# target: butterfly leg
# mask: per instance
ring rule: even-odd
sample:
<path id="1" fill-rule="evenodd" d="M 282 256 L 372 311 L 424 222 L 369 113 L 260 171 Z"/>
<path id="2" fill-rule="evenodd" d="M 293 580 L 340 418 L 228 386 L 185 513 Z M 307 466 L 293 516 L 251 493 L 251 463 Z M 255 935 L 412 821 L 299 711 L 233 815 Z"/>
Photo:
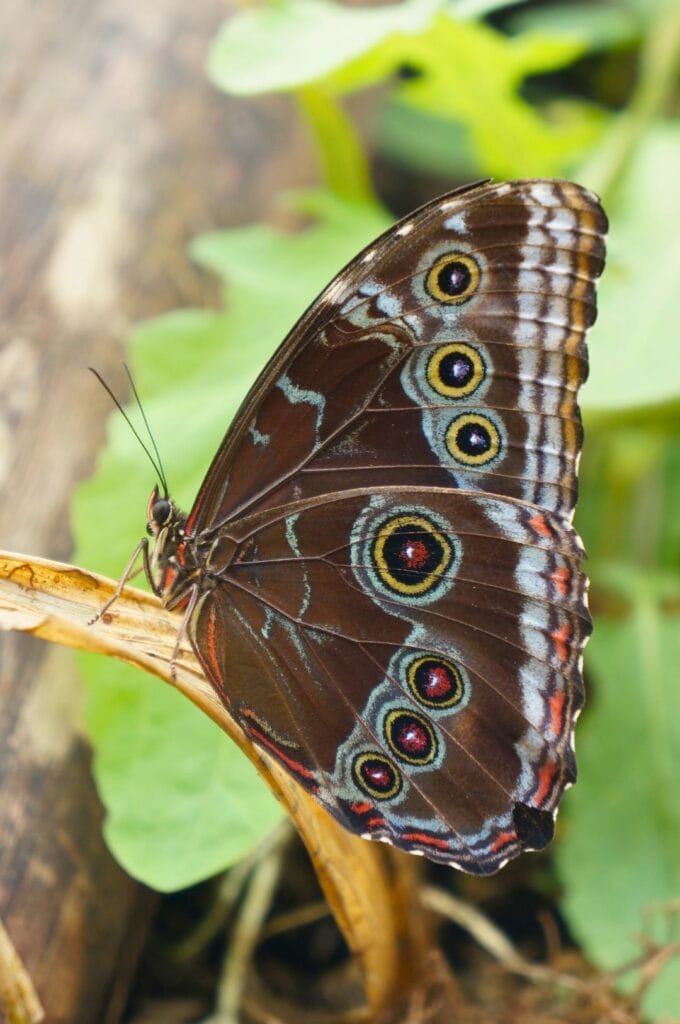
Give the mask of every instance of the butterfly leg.
<path id="1" fill-rule="evenodd" d="M 92 625 L 101 619 L 102 617 L 118 599 L 129 580 L 138 574 L 141 568 L 143 569 L 154 590 L 158 596 L 158 591 L 153 583 L 150 570 L 149 547 L 147 538 L 142 538 L 134 550 L 126 566 L 113 594 L 96 614 L 87 624 Z M 142 568 L 134 566 L 141 554 L 143 562 Z"/>
<path id="2" fill-rule="evenodd" d="M 170 660 L 170 673 L 172 681 L 176 682 L 176 665 L 181 653 L 181 642 L 188 633 L 188 628 L 200 594 L 200 589 L 196 586 L 191 589 L 190 593 L 178 631 L 176 640 Z"/>

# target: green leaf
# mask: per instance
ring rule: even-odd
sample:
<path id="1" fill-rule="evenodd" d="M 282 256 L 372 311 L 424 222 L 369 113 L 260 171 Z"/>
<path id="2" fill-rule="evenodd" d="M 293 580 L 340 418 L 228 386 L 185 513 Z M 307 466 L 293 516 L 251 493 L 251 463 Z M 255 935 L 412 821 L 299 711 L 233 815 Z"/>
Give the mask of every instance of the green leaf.
<path id="1" fill-rule="evenodd" d="M 216 86 L 233 95 L 253 95 L 262 93 L 297 89 L 325 78 L 351 62 L 376 49 L 371 76 L 383 77 L 387 70 L 381 47 L 387 44 L 388 51 L 395 36 L 419 31 L 426 25 L 435 10 L 443 6 L 444 0 L 406 0 L 402 3 L 376 8 L 351 8 L 321 0 L 283 0 L 276 4 L 242 12 L 228 20 L 220 31 L 211 49 L 208 61 L 208 74 Z"/>
<path id="2" fill-rule="evenodd" d="M 635 42 L 640 32 L 640 19 L 621 7 L 592 4 L 569 4 L 558 3 L 549 5 L 542 4 L 538 7 L 520 9 L 510 19 L 509 30 L 514 33 L 537 31 L 547 32 L 554 37 L 564 36 L 579 40 L 591 50 L 611 49 Z"/>
<path id="3" fill-rule="evenodd" d="M 559 38 L 536 32 L 510 39 L 486 25 L 469 22 L 456 22 L 441 14 L 417 40 L 413 40 L 408 62 L 422 71 L 421 76 L 401 82 L 397 93 L 401 100 L 427 115 L 448 118 L 464 125 L 483 172 L 502 177 L 518 177 L 560 173 L 574 164 L 600 137 L 604 121 L 603 113 L 586 104 L 566 100 L 553 104 L 547 116 L 522 98 L 518 90 L 526 76 L 562 68 L 582 55 L 586 48 L 582 40 Z"/>
<path id="4" fill-rule="evenodd" d="M 314 227 L 295 234 L 287 234 L 261 224 L 203 235 L 191 245 L 193 258 L 229 283 L 230 312 L 246 304 L 245 316 L 249 316 L 252 309 L 270 308 L 275 315 L 279 337 L 336 273 L 365 245 L 389 226 L 390 217 L 378 204 L 348 202 L 328 192 L 308 190 L 289 196 L 288 204 L 297 212 L 318 221 Z"/>
<path id="5" fill-rule="evenodd" d="M 680 360 L 678 356 L 677 325 L 680 321 L 680 291 L 678 287 L 677 226 L 680 221 L 680 128 L 670 124 L 658 124 L 641 138 L 628 168 L 608 208 L 610 223 L 607 266 L 599 292 L 599 316 L 590 339 L 591 373 L 583 395 L 583 407 L 593 411 L 629 410 L 643 406 L 679 401 L 680 397 Z"/>
<path id="6" fill-rule="evenodd" d="M 293 203 L 305 215 L 318 217 L 318 224 L 293 236 L 259 225 L 205 236 L 194 243 L 195 257 L 230 282 L 227 309 L 217 312 L 183 310 L 149 321 L 135 332 L 131 349 L 133 373 L 164 460 L 173 495 L 182 508 L 190 507 L 211 458 L 252 381 L 298 315 L 341 266 L 386 225 L 386 215 L 377 206 L 348 204 L 320 192 L 297 195 Z M 105 835 L 115 855 L 132 875 L 161 890 L 181 888 L 220 870 L 245 854 L 280 816 L 280 808 L 242 754 L 221 731 L 170 687 L 105 658 L 82 659 L 88 682 L 87 722 L 95 749 L 95 775 L 107 812 Z M 108 443 L 95 476 L 78 490 L 72 508 L 77 563 L 119 577 L 144 528 L 146 503 L 156 476 L 121 415 L 113 413 Z"/>
<path id="7" fill-rule="evenodd" d="M 622 621 L 598 620 L 587 654 L 587 663 L 592 676 L 590 701 L 576 734 L 580 781 L 566 801 L 566 827 L 556 851 L 565 888 L 563 906 L 573 930 L 596 963 L 609 970 L 641 953 L 638 938 L 646 922 L 642 917 L 649 908 L 677 900 L 680 890 L 680 689 L 677 682 L 677 667 L 680 662 L 680 627 L 676 616 L 664 615 L 647 576 L 629 570 L 615 574 L 619 585 L 624 585 L 633 603 L 633 615 Z M 647 1012 L 671 1014 L 677 1010 L 677 993 L 680 989 L 680 963 L 676 958 L 655 982 L 647 998 Z M 670 936 L 657 928 L 656 939 L 666 942 Z M 677 574 L 674 579 L 676 602 L 680 592 Z M 663 914 L 657 914 L 656 926 L 663 920 Z"/>
<path id="8" fill-rule="evenodd" d="M 111 662 L 83 655 L 83 668 L 91 680 L 85 718 L 95 749 L 95 771 L 100 793 L 107 810 L 105 838 L 121 864 L 132 876 L 161 891 L 174 891 L 214 874 L 243 857 L 281 817 L 281 807 L 260 780 L 253 766 L 219 728 L 167 684 Z"/>
<path id="9" fill-rule="evenodd" d="M 508 177 L 560 173 L 575 165 L 600 136 L 605 117 L 599 109 L 582 102 L 562 100 L 541 112 L 521 97 L 519 89 L 526 76 L 561 68 L 584 54 L 589 41 L 584 37 L 568 38 L 537 31 L 511 39 L 483 24 L 465 20 L 466 6 L 446 6 L 436 0 L 408 0 L 400 5 L 368 9 L 345 8 L 316 0 L 290 0 L 279 5 L 244 13 L 230 20 L 220 33 L 209 59 L 209 72 L 215 84 L 237 95 L 308 88 L 313 84 L 321 96 L 339 95 L 382 82 L 403 66 L 416 68 L 419 76 L 394 86 L 399 100 L 429 119 L 445 119 L 464 128 L 482 172 Z M 422 165 L 423 157 L 411 134 L 397 152 L 406 162 Z M 316 126 L 319 139 L 332 134 L 334 117 Z M 322 149 L 327 155 L 342 151 L 340 136 Z M 400 136 L 392 134 L 393 151 Z"/>
<path id="10" fill-rule="evenodd" d="M 623 0 L 623 7 L 628 9 L 636 15 L 641 20 L 650 22 L 666 12 L 677 6 L 677 0 Z"/>
<path id="11" fill-rule="evenodd" d="M 475 153 L 466 126 L 447 117 L 430 115 L 401 102 L 390 100 L 383 106 L 378 123 L 378 149 L 383 156 L 398 165 L 454 181 L 472 181 L 484 174 Z M 418 145 L 414 146 L 413 141 L 417 137 Z"/>

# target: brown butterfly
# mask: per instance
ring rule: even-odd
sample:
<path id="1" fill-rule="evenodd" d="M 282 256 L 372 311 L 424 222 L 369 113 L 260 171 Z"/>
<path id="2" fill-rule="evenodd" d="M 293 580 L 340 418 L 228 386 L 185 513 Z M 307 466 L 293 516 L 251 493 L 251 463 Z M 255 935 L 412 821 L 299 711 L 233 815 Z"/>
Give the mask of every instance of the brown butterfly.
<path id="1" fill-rule="evenodd" d="M 570 525 L 577 493 L 577 466 L 582 434 L 576 394 L 587 373 L 585 334 L 595 318 L 595 281 L 603 269 L 607 221 L 595 196 L 575 184 L 541 179 L 465 187 L 437 199 L 404 219 L 356 257 L 311 305 L 259 376 L 217 453 L 188 517 L 156 486 L 149 502 L 148 527 L 155 545 L 143 552 L 148 578 L 167 608 L 184 607 L 186 627 L 199 661 L 226 706 L 254 741 L 271 753 L 345 828 L 474 873 L 492 873 L 523 849 L 540 849 L 550 841 L 560 794 L 576 777 L 572 730 L 583 701 L 582 650 L 590 631 L 581 543 Z"/>

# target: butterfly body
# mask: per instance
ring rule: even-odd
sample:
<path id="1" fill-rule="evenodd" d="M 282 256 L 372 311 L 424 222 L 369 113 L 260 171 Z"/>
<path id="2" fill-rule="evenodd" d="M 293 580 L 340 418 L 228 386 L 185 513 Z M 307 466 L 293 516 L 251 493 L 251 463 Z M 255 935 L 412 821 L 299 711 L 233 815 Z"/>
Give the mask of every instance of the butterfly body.
<path id="1" fill-rule="evenodd" d="M 603 267 L 605 219 L 595 197 L 573 184 L 539 180 L 473 187 L 438 199 L 395 226 L 345 268 L 302 317 L 254 386 L 220 448 L 188 517 L 154 490 L 147 519 L 155 544 L 146 572 L 168 607 L 183 606 L 192 646 L 220 697 L 254 741 L 269 752 L 348 829 L 478 874 L 493 872 L 522 849 L 539 849 L 550 840 L 559 796 L 576 775 L 572 730 L 583 700 L 580 653 L 590 630 L 580 541 L 571 527 L 581 432 L 576 396 L 587 370 L 584 334 L 594 319 L 594 282 Z"/>

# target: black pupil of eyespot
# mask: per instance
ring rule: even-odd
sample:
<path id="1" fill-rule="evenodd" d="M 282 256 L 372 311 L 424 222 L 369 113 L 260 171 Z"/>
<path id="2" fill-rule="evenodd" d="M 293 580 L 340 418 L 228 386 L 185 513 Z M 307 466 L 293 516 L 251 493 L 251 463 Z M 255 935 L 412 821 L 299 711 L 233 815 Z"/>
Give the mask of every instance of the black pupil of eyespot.
<path id="1" fill-rule="evenodd" d="M 474 374 L 474 365 L 469 356 L 459 353 L 449 353 L 442 358 L 439 364 L 439 372 L 441 381 L 447 386 L 452 388 L 463 387 L 467 384 Z"/>
<path id="2" fill-rule="evenodd" d="M 465 453 L 472 456 L 481 454 L 487 452 L 491 446 L 491 435 L 488 429 L 482 425 L 477 423 L 467 423 L 460 428 L 457 434 L 457 443 L 460 449 Z"/>
<path id="3" fill-rule="evenodd" d="M 414 582 L 420 575 L 432 572 L 441 560 L 442 550 L 438 541 L 424 529 L 416 526 L 403 526 L 396 529 L 387 540 L 384 548 L 385 560 L 392 574 L 403 582 Z"/>
<path id="4" fill-rule="evenodd" d="M 453 261 L 444 265 L 440 271 L 437 278 L 438 286 L 443 293 L 452 296 L 460 295 L 466 291 L 470 284 L 471 276 L 469 268 L 463 263 L 459 261 Z"/>

